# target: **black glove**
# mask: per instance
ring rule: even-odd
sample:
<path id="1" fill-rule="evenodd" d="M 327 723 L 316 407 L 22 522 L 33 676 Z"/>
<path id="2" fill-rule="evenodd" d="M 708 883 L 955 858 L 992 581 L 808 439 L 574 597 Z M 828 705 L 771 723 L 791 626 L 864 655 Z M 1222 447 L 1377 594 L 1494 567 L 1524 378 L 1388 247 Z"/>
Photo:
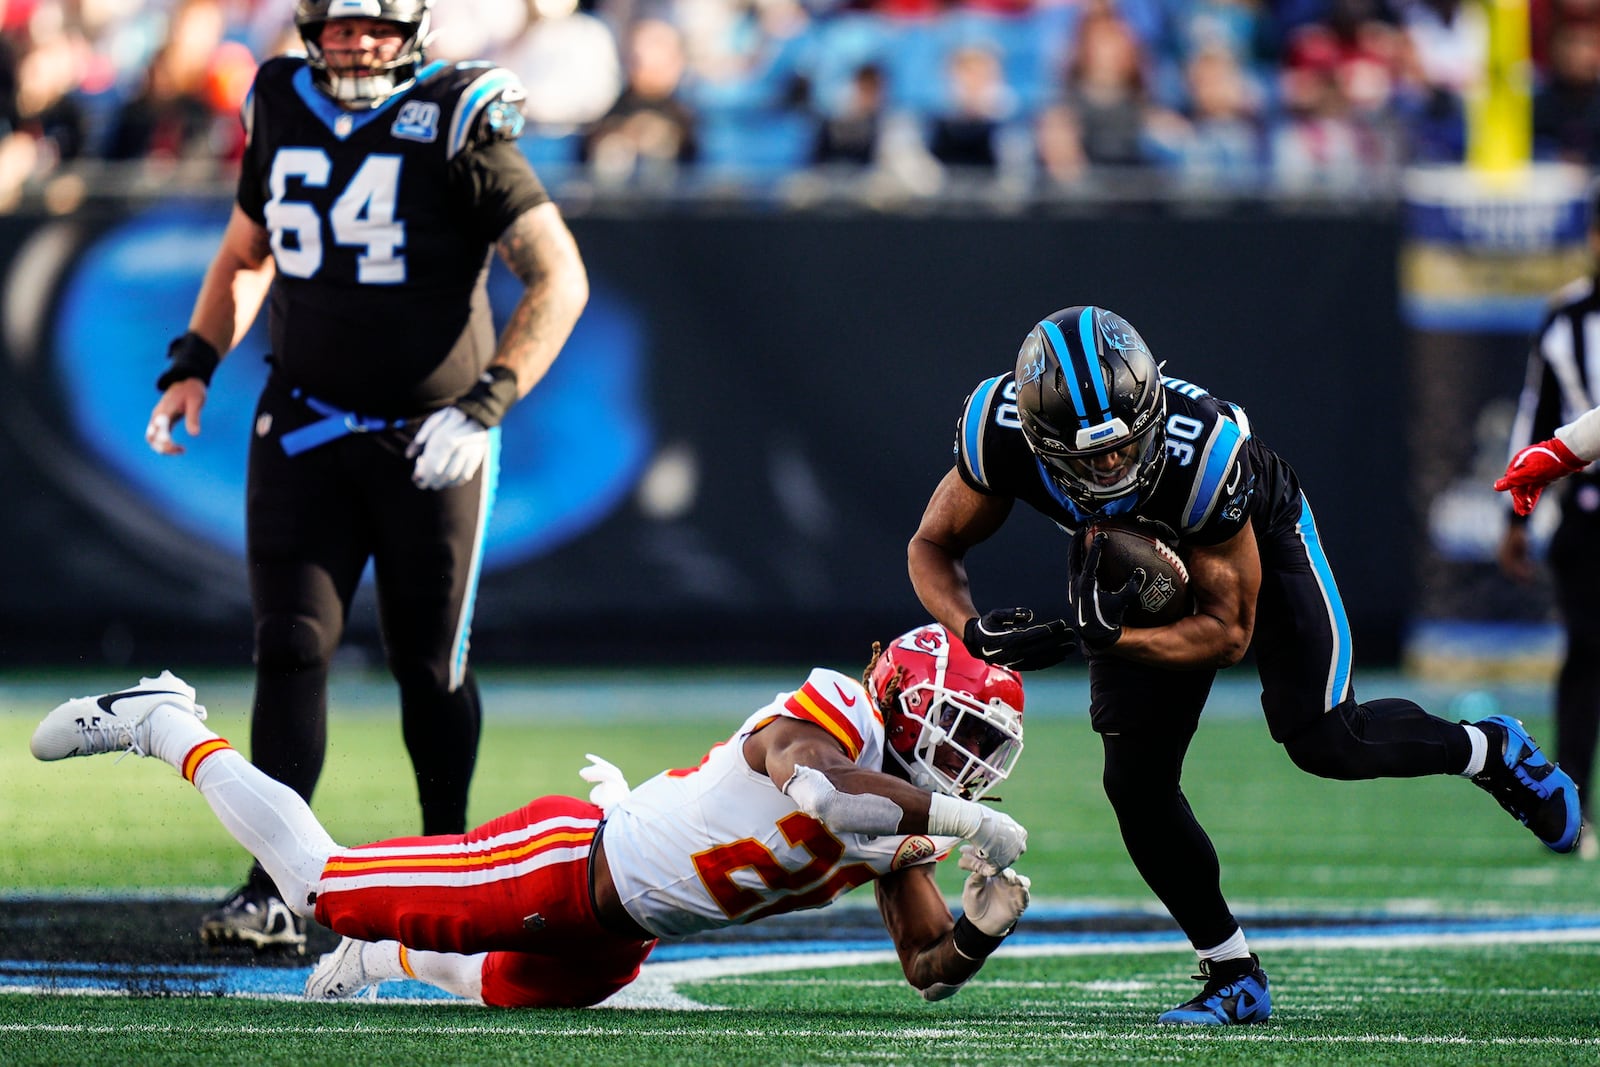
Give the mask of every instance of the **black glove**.
<path id="1" fill-rule="evenodd" d="M 963 630 L 963 642 L 971 654 L 983 660 L 1019 671 L 1043 669 L 1059 663 L 1074 651 L 1077 643 L 1071 627 L 1066 620 L 1058 619 L 1036 624 L 1031 608 L 1016 607 L 996 610 L 968 620 Z"/>
<path id="2" fill-rule="evenodd" d="M 1144 568 L 1136 568 L 1122 588 L 1114 591 L 1103 589 L 1096 574 L 1105 536 L 1102 532 L 1093 539 L 1069 590 L 1069 599 L 1076 636 L 1086 650 L 1100 651 L 1110 647 L 1121 637 L 1122 621 L 1129 605 L 1137 599 L 1146 577 Z"/>

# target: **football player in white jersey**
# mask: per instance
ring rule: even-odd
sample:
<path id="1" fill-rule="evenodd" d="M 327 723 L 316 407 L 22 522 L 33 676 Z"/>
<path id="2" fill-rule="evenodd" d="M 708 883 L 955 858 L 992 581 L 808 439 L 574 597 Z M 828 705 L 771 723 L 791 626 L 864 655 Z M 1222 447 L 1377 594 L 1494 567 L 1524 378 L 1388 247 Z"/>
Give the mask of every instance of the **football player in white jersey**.
<path id="1" fill-rule="evenodd" d="M 207 727 L 193 689 L 168 671 L 126 691 L 66 701 L 43 719 L 30 745 L 39 760 L 126 750 L 165 760 L 197 787 L 227 830 L 265 866 L 294 910 L 344 936 L 337 949 L 323 957 L 307 984 L 308 997 L 348 998 L 388 978 L 414 977 L 460 996 L 498 1007 L 575 1007 L 596 1004 L 633 981 L 657 939 L 751 922 L 776 913 L 826 906 L 847 890 L 870 881 L 908 982 L 929 1001 L 952 996 L 1009 934 L 1029 901 L 1029 880 L 1011 868 L 1026 846 L 1027 831 L 1013 819 L 978 800 L 1009 774 L 1022 748 L 1023 685 L 1015 671 L 976 659 L 940 624 L 909 631 L 875 653 L 862 681 L 823 667 L 755 713 L 696 766 L 662 772 L 630 792 L 618 769 L 595 756 L 580 774 L 594 784 L 589 800 L 547 796 L 463 834 L 398 839 L 350 848 L 335 843 L 295 791 L 262 773 Z M 963 915 L 954 918 L 933 878 L 933 864 L 962 842 Z"/>

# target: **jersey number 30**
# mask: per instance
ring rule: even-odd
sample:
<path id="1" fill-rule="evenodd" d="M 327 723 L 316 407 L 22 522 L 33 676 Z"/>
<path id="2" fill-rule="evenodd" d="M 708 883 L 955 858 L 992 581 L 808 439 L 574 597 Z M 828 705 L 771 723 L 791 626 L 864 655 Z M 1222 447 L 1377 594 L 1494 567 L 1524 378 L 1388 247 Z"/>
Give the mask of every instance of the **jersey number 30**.
<path id="1" fill-rule="evenodd" d="M 356 261 L 359 284 L 398 284 L 406 282 L 406 262 L 400 251 L 405 242 L 405 225 L 395 218 L 402 159 L 399 155 L 375 154 L 368 156 L 332 205 L 327 222 L 335 244 L 363 248 Z M 278 270 L 295 278 L 312 278 L 324 263 L 324 223 L 313 203 L 288 198 L 291 179 L 309 188 L 326 188 L 333 167 L 327 153 L 319 148 L 282 148 L 275 154 L 269 178 L 271 197 L 264 207 L 264 222 L 271 235 L 271 246 Z"/>

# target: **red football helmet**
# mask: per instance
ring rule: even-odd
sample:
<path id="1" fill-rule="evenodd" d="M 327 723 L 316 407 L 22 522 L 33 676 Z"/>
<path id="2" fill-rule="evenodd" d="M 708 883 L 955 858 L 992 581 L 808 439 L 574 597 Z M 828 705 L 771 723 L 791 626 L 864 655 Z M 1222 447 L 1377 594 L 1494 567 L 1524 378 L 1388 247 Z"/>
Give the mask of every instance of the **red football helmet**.
<path id="1" fill-rule="evenodd" d="M 929 624 L 895 638 L 873 666 L 866 683 L 870 696 L 884 713 L 888 749 L 913 783 L 928 790 L 975 800 L 1007 778 L 1023 747 L 1023 686 L 1018 672 L 975 658 L 942 624 Z"/>

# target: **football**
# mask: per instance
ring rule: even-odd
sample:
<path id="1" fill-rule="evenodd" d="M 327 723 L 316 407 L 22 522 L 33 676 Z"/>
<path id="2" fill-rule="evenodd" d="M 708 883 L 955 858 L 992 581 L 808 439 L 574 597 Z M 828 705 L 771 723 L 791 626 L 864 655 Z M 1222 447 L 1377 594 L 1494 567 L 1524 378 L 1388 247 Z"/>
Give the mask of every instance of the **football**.
<path id="1" fill-rule="evenodd" d="M 1167 625 L 1191 613 L 1189 575 L 1185 565 L 1172 545 L 1156 534 L 1154 525 L 1115 517 L 1097 521 L 1088 528 L 1083 544 L 1087 546 L 1101 532 L 1107 535 L 1098 566 L 1098 577 L 1102 588 L 1120 589 L 1135 571 L 1143 569 L 1144 577 L 1137 602 L 1128 608 L 1122 624 L 1135 628 Z"/>

